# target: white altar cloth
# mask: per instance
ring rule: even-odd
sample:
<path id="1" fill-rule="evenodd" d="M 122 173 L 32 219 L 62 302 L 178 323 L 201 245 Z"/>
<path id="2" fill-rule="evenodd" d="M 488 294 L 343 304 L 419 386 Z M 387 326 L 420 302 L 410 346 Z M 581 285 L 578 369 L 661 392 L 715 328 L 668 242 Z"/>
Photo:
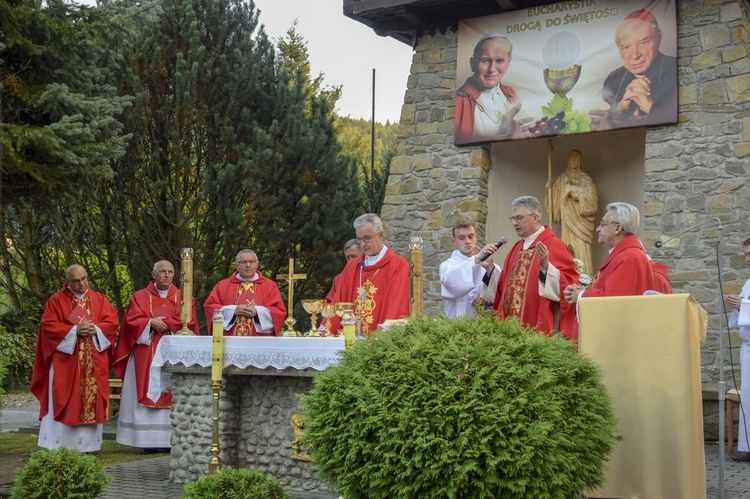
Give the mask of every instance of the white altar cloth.
<path id="1" fill-rule="evenodd" d="M 261 369 L 272 367 L 278 369 L 286 368 L 323 370 L 337 363 L 341 352 L 344 348 L 344 337 L 324 338 L 282 337 L 247 337 L 225 336 L 223 362 L 225 368 L 231 366 L 240 368 L 255 367 Z M 188 367 L 196 365 L 210 368 L 212 360 L 212 336 L 166 336 L 161 339 L 154 355 L 150 370 L 148 397 L 156 402 L 162 390 L 172 387 L 170 372 L 162 372 L 161 368 L 165 363 L 182 364 Z"/>

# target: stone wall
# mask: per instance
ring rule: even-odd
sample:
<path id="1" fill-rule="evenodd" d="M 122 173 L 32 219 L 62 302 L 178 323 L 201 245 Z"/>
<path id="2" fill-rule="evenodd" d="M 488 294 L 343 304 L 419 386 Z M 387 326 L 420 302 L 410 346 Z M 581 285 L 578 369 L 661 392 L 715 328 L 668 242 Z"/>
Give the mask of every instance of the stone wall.
<path id="1" fill-rule="evenodd" d="M 312 385 L 312 376 L 308 374 L 278 376 L 250 374 L 250 370 L 225 369 L 224 384 L 220 394 L 219 441 L 221 465 L 236 468 L 250 468 L 277 477 L 285 488 L 308 491 L 331 492 L 330 488 L 315 477 L 316 468 L 309 462 L 292 459 L 293 450 L 291 444 L 295 436 L 290 421 L 292 414 L 301 412 L 298 395 L 307 393 Z M 213 398 L 208 368 L 182 368 L 172 367 L 173 390 L 172 423 L 175 429 L 172 438 L 170 482 L 185 483 L 196 480 L 207 473 L 213 434 Z"/>
<path id="2" fill-rule="evenodd" d="M 745 184 L 750 172 L 750 64 L 747 41 L 748 0 L 678 0 L 678 72 L 680 89 L 679 124 L 647 129 L 645 149 L 645 172 L 644 241 L 648 244 L 663 234 L 673 234 L 689 226 L 715 216 L 722 220 L 724 293 L 737 293 L 749 275 L 741 256 L 741 242 L 750 236 L 750 188 Z M 457 32 L 449 30 L 422 36 L 416 45 L 398 131 L 399 138 L 392 164 L 382 215 L 388 227 L 387 242 L 397 251 L 405 255 L 409 236 L 418 235 L 424 239 L 425 313 L 434 314 L 440 311 L 439 263 L 449 256 L 451 227 L 459 217 L 476 220 L 482 236 L 487 215 L 487 173 L 491 167 L 488 147 L 457 147 L 453 145 L 454 96 L 457 58 Z M 653 256 L 669 265 L 676 292 L 690 293 L 710 314 L 709 337 L 702 350 L 703 383 L 710 386 L 718 381 L 718 312 L 717 229 L 704 229 L 684 235 Z M 735 368 L 739 380 L 738 336 L 735 330 L 729 336 Z M 732 379 L 727 355 L 726 379 Z M 708 422 L 708 434 L 715 424 Z"/>

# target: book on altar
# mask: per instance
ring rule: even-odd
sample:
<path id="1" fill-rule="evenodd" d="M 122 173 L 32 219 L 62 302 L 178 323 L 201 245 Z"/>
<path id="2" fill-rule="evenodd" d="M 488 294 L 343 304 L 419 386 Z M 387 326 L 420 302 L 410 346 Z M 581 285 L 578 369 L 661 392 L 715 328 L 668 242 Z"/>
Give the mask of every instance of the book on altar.
<path id="1" fill-rule="evenodd" d="M 85 321 L 93 321 L 92 317 L 79 305 L 76 306 L 66 319 L 71 323 L 77 325 Z"/>
<path id="2" fill-rule="evenodd" d="M 163 305 L 151 311 L 152 315 L 153 318 L 160 317 L 166 318 L 171 316 L 172 314 L 170 309 L 167 305 Z"/>

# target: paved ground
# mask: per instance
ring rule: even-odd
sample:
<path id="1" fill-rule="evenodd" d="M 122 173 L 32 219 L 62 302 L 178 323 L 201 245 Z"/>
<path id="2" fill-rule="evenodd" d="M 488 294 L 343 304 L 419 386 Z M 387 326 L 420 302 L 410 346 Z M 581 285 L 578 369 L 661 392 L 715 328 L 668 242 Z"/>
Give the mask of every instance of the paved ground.
<path id="1" fill-rule="evenodd" d="M 113 477 L 113 481 L 108 485 L 105 499 L 146 499 L 151 498 L 168 499 L 179 498 L 183 489 L 182 484 L 173 484 L 168 481 L 170 456 L 156 458 L 110 466 L 106 470 Z M 750 497 L 750 462 L 738 463 L 725 458 L 724 483 L 724 499 L 744 499 Z M 0 420 L 0 431 L 34 431 L 38 424 L 36 419 L 38 410 L 34 407 L 6 407 L 3 411 Z M 719 498 L 719 444 L 705 444 L 707 485 L 707 499 Z M 338 499 L 336 495 L 289 490 L 290 494 L 296 499 Z M 105 426 L 105 437 L 114 438 L 114 429 L 111 424 Z M 6 488 L 0 487 L 0 497 L 9 495 L 10 491 Z"/>

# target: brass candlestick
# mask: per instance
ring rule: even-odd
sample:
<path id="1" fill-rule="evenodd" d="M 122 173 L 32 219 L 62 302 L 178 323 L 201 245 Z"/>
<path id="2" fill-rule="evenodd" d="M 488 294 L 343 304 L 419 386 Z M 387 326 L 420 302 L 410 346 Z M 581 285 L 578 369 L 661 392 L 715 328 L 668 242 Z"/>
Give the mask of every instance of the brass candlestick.
<path id="1" fill-rule="evenodd" d="M 210 450 L 211 457 L 209 461 L 208 470 L 208 474 L 213 474 L 222 469 L 222 463 L 219 457 L 220 452 L 219 439 L 219 403 L 220 391 L 222 387 L 223 365 L 223 316 L 221 310 L 215 310 L 212 319 L 212 360 L 211 383 L 213 395 L 213 423 L 212 444 Z"/>
<path id="2" fill-rule="evenodd" d="M 421 237 L 417 236 L 410 237 L 409 247 L 411 295 L 410 302 L 410 316 L 415 317 L 423 316 L 423 257 L 422 253 L 423 241 Z"/>
<path id="3" fill-rule="evenodd" d="M 187 327 L 192 317 L 193 272 L 193 262 L 194 252 L 192 248 L 183 248 L 180 253 L 181 261 L 181 268 L 180 290 L 181 294 L 180 313 L 180 320 L 184 326 L 175 335 L 191 335 L 194 333 Z"/>

